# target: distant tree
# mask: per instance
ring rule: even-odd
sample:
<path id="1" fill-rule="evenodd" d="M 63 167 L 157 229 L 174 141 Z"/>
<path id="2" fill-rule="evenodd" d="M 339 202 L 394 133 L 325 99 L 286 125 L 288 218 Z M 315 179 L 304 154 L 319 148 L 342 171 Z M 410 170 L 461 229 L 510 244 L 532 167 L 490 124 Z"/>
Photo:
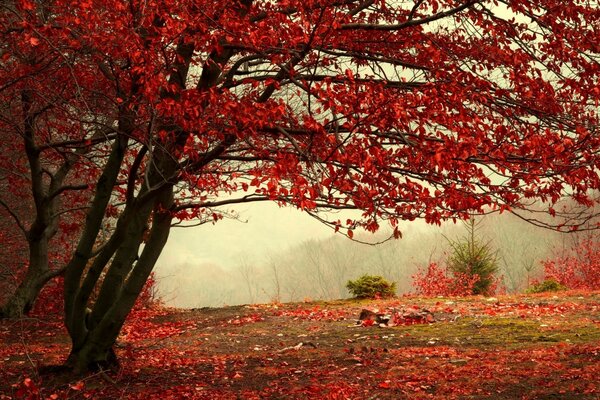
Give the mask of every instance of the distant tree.
<path id="1" fill-rule="evenodd" d="M 165 245 L 172 223 L 182 220 L 217 221 L 228 204 L 256 201 L 271 201 L 296 206 L 351 237 L 358 227 L 374 232 L 386 220 L 399 238 L 398 221 L 422 218 L 429 223 L 462 218 L 486 208 L 517 211 L 536 198 L 551 206 L 566 194 L 584 205 L 592 204 L 587 190 L 599 188 L 598 155 L 599 52 L 596 27 L 600 10 L 595 2 L 448 0 L 386 2 L 382 0 L 231 0 L 221 1 L 157 0 L 124 2 L 120 0 L 63 1 L 9 0 L 0 4 L 0 132 L 7 143 L 19 143 L 0 155 L 27 160 L 33 196 L 42 224 L 31 231 L 46 240 L 58 203 L 71 205 L 68 196 L 88 178 L 90 197 L 75 250 L 65 252 L 69 259 L 65 271 L 65 321 L 73 346 L 66 365 L 80 372 L 114 361 L 113 344 Z M 107 219 L 117 222 L 105 244 L 99 234 Z M 341 220 L 333 211 L 359 208 L 358 216 Z M 91 302 L 91 294 L 98 285 L 100 294 Z"/>

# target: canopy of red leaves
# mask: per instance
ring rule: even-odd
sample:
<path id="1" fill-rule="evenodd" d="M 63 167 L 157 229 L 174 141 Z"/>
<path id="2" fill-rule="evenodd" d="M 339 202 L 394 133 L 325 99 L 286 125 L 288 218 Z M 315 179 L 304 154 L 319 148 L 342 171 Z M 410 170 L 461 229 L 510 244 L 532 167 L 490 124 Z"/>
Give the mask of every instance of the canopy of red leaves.
<path id="1" fill-rule="evenodd" d="M 381 221 L 423 218 L 432 224 L 489 207 L 525 207 L 530 197 L 553 203 L 565 194 L 589 205 L 588 190 L 600 188 L 597 172 L 599 77 L 597 27 L 600 11 L 594 2 L 527 1 L 511 2 L 438 0 L 409 2 L 293 0 L 279 1 L 204 1 L 201 7 L 194 1 L 55 0 L 48 2 L 17 0 L 0 13 L 0 93 L 1 117 L 5 163 L 24 171 L 23 122 L 35 117 L 33 144 L 46 164 L 57 167 L 66 158 L 76 164 L 60 194 L 73 195 L 72 189 L 97 177 L 111 142 L 126 128 L 131 142 L 116 195 L 127 196 L 140 183 L 153 148 L 175 141 L 177 145 L 169 149 L 181 168 L 173 178 L 187 187 L 173 211 L 179 219 L 218 220 L 222 215 L 216 207 L 234 202 L 273 200 L 308 210 L 319 208 L 360 208 L 363 218 L 329 221 L 334 227 L 377 229 Z M 246 192 L 246 196 L 222 200 L 222 193 Z M 110 206 L 106 215 L 118 216 L 120 207 Z M 22 173 L 10 176 L 21 187 Z"/>

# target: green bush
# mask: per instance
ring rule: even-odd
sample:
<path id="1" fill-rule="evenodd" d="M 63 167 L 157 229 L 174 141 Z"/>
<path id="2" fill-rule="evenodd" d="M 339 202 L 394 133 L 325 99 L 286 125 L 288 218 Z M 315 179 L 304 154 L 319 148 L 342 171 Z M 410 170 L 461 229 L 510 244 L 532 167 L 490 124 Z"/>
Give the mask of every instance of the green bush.
<path id="1" fill-rule="evenodd" d="M 374 276 L 366 274 L 355 280 L 347 282 L 346 287 L 355 298 L 376 298 L 380 297 L 382 298 L 395 296 L 395 292 L 396 286 L 395 282 L 390 283 L 380 276 Z"/>
<path id="2" fill-rule="evenodd" d="M 554 279 L 550 278 L 538 283 L 533 285 L 526 290 L 526 293 L 535 293 L 552 292 L 564 290 L 568 288 Z"/>
<path id="3" fill-rule="evenodd" d="M 492 295 L 495 289 L 495 275 L 499 268 L 498 263 L 497 251 L 494 250 L 489 242 L 482 242 L 476 237 L 477 225 L 473 217 L 467 224 L 467 230 L 468 234 L 462 239 L 457 241 L 450 241 L 452 252 L 447 261 L 448 268 L 457 276 L 475 277 L 477 278 L 473 286 L 472 294 Z"/>

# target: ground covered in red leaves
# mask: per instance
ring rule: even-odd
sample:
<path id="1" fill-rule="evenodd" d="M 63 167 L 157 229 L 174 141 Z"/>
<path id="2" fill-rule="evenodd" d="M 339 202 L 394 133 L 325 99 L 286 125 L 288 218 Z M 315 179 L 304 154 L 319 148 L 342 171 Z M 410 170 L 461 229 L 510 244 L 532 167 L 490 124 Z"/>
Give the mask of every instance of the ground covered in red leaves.
<path id="1" fill-rule="evenodd" d="M 119 339 L 117 351 L 122 363 L 122 370 L 76 378 L 62 376 L 47 366 L 61 364 L 68 351 L 68 339 L 59 321 L 39 319 L 27 319 L 0 322 L 0 399 L 122 398 L 127 399 L 307 399 L 441 399 L 600 399 L 600 292 L 569 293 L 493 298 L 405 298 L 371 301 L 343 301 L 323 303 L 273 304 L 190 310 L 140 310 L 132 317 Z M 368 320 L 356 321 L 364 308 L 390 317 L 389 323 L 381 324 Z"/>

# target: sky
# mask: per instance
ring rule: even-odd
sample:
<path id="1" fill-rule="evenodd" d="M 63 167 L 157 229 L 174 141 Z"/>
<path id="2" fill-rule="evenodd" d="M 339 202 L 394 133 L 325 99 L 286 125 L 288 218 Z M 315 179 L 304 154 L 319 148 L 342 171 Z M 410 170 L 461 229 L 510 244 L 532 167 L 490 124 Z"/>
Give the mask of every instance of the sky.
<path id="1" fill-rule="evenodd" d="M 197 264 L 209 263 L 228 269 L 235 267 L 243 260 L 251 262 L 262 259 L 268 254 L 279 252 L 303 241 L 311 239 L 325 239 L 335 234 L 332 230 L 304 213 L 291 207 L 279 207 L 274 203 L 263 202 L 250 204 L 241 204 L 234 208 L 240 215 L 241 220 L 224 219 L 214 224 L 205 224 L 197 227 L 172 229 L 168 242 L 157 264 L 157 271 L 168 271 L 171 265 L 184 263 Z"/>

